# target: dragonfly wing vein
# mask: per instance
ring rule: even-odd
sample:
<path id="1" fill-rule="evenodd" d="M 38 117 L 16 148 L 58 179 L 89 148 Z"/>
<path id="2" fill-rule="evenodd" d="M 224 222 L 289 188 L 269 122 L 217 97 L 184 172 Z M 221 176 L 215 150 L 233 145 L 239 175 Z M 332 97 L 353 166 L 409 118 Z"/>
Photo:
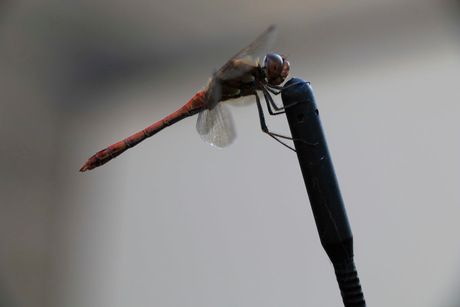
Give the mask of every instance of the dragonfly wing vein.
<path id="1" fill-rule="evenodd" d="M 199 113 L 196 127 L 198 132 L 204 141 L 215 147 L 222 148 L 229 146 L 234 140 L 236 136 L 233 123 L 230 112 L 228 110 L 223 104 L 218 104 L 212 109 L 207 109 Z"/>

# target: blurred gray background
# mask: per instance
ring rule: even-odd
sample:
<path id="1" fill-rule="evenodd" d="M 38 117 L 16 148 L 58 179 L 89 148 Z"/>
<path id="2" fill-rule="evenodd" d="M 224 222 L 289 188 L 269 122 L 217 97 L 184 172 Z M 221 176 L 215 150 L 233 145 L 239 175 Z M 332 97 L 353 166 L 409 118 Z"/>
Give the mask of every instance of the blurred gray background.
<path id="1" fill-rule="evenodd" d="M 356 261 L 368 306 L 460 306 L 460 207 L 460 126 L 458 118 L 460 110 L 460 5 L 458 1 L 399 0 L 353 1 L 242 1 L 186 0 L 156 1 L 47 1 L 8 1 L 0 3 L 0 197 L 0 306 L 67 306 L 342 306 L 332 266 L 321 247 L 295 154 L 261 133 L 255 105 L 232 108 L 238 135 L 236 145 L 221 151 L 204 144 L 195 130 L 195 118 L 187 119 L 165 130 L 101 168 L 84 174 L 77 171 L 93 153 L 142 129 L 179 108 L 204 86 L 211 74 L 272 24 L 279 25 L 278 38 L 273 50 L 289 56 L 293 76 L 310 81 L 313 87 L 354 235 Z M 289 131 L 284 118 L 268 118 L 271 129 L 282 132 Z"/>

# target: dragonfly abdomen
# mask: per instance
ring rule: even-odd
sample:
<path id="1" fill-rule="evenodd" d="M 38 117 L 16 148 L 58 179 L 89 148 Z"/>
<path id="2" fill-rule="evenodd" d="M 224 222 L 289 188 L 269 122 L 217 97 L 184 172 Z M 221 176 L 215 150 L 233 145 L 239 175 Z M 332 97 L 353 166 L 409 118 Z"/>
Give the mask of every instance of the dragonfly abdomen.
<path id="1" fill-rule="evenodd" d="M 88 161 L 81 167 L 80 171 L 82 172 L 93 169 L 106 163 L 118 156 L 128 149 L 138 144 L 147 138 L 152 136 L 166 127 L 171 125 L 185 118 L 195 114 L 205 109 L 205 100 L 206 90 L 198 93 L 185 105 L 175 112 L 161 120 L 137 133 L 100 151 L 88 159 Z"/>

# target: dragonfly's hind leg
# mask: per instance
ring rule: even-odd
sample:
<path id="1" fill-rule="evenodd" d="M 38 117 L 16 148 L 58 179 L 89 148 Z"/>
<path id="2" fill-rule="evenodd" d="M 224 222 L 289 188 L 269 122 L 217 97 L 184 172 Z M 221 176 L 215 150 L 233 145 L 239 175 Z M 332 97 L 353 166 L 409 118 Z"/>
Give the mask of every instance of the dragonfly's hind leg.
<path id="1" fill-rule="evenodd" d="M 280 139 L 280 138 L 289 140 L 293 140 L 293 138 L 269 131 L 265 121 L 265 119 L 259 97 L 257 94 L 255 94 L 257 107 L 258 109 L 259 117 L 262 131 L 267 134 L 286 147 L 294 151 L 295 152 L 296 150 L 281 140 Z M 270 114 L 274 115 L 276 115 L 271 113 L 270 108 L 269 109 Z M 267 100 L 267 104 L 268 106 L 268 102 Z"/>
<path id="2" fill-rule="evenodd" d="M 258 109 L 259 117 L 262 131 L 286 147 L 290 149 L 295 152 L 297 151 L 292 147 L 288 145 L 279 138 L 294 141 L 299 141 L 309 145 L 316 146 L 317 142 L 312 143 L 302 139 L 294 138 L 283 135 L 269 131 L 269 130 L 266 124 L 264 115 L 259 96 L 255 93 L 257 107 Z M 271 110 L 270 112 L 269 101 L 267 100 L 267 96 L 264 95 L 267 102 L 267 104 L 269 111 L 271 115 L 276 115 L 284 113 L 285 111 L 283 110 L 282 113 L 276 113 L 272 114 Z M 283 108 L 290 107 L 290 106 L 295 104 L 296 103 L 289 105 L 288 105 Z M 271 100 L 271 96 L 267 93 L 268 96 Z"/>
<path id="3" fill-rule="evenodd" d="M 278 107 L 271 96 L 267 90 L 263 89 L 262 91 L 267 105 L 267 109 L 268 109 L 270 115 L 275 115 L 284 114 L 285 112 L 284 108 L 282 107 Z"/>

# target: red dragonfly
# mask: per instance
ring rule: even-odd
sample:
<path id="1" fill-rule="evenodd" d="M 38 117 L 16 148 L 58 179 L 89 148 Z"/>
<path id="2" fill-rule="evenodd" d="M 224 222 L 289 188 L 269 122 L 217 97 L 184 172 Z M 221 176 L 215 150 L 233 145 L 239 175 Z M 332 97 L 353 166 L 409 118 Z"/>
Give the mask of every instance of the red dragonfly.
<path id="1" fill-rule="evenodd" d="M 254 96 L 257 104 L 262 131 L 266 133 L 284 145 L 290 148 L 278 138 L 292 139 L 269 131 L 266 125 L 259 97 L 256 91 L 261 91 L 266 102 L 270 115 L 284 114 L 284 108 L 276 106 L 270 94 L 279 94 L 284 87 L 280 86 L 289 73 L 290 65 L 285 56 L 272 53 L 265 54 L 270 50 L 275 38 L 276 30 L 275 26 L 270 26 L 266 31 L 247 47 L 235 55 L 221 68 L 213 75 L 206 89 L 197 93 L 191 100 L 178 110 L 154 124 L 131 136 L 96 153 L 81 167 L 80 172 L 93 169 L 108 162 L 122 153 L 163 129 L 189 116 L 199 114 L 196 127 L 198 132 L 205 141 L 214 146 L 221 148 L 230 145 L 234 139 L 235 135 L 230 115 L 222 102 L 231 101 L 238 105 L 246 103 L 236 98 Z M 262 55 L 266 55 L 262 62 L 262 67 L 260 60 Z"/>

